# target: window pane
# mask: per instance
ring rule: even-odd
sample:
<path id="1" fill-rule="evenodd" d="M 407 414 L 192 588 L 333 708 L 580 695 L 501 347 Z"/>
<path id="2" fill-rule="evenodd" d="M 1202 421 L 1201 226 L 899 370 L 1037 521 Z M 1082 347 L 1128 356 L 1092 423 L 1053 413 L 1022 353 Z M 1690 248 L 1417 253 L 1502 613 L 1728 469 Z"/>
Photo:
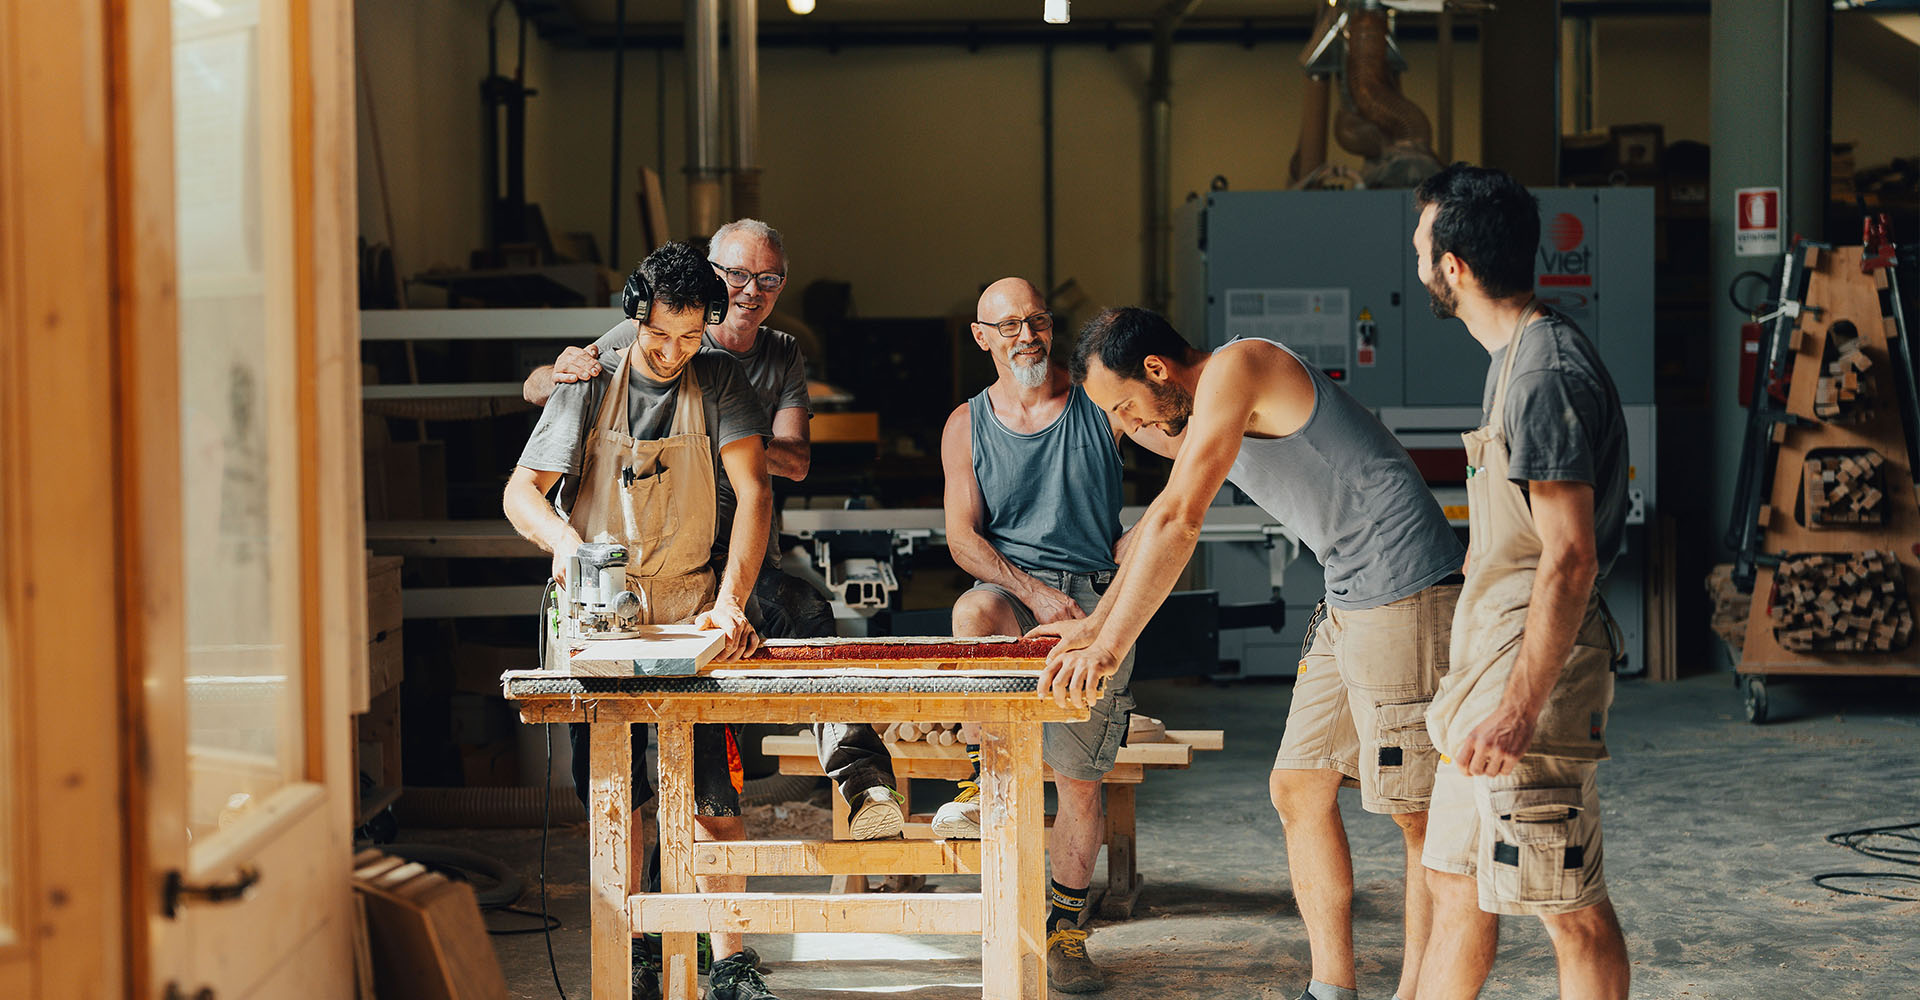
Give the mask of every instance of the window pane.
<path id="1" fill-rule="evenodd" d="M 304 743 L 300 714 L 297 414 L 289 359 L 294 355 L 288 244 L 288 118 L 278 82 L 285 60 L 271 9 L 232 0 L 174 0 L 173 15 L 177 241 L 188 662 L 189 828 L 196 840 L 245 815 L 275 789 L 300 777 Z"/>

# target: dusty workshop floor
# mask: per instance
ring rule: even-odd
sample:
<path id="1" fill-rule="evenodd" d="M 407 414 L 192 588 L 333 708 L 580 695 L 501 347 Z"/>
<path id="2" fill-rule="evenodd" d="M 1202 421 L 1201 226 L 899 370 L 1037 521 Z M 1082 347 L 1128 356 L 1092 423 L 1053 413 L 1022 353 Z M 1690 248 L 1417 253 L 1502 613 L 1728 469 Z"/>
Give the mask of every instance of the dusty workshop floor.
<path id="1" fill-rule="evenodd" d="M 1660 686 L 1626 681 L 1619 689 L 1610 741 L 1615 759 L 1601 768 L 1609 880 L 1628 935 L 1636 998 L 1913 997 L 1920 985 L 1920 904 L 1836 895 L 1809 881 L 1823 871 L 1899 869 L 1824 842 L 1827 832 L 1920 820 L 1920 695 L 1911 684 L 1772 685 L 1772 724 L 1749 726 L 1727 674 Z M 1130 922 L 1096 925 L 1089 949 L 1108 971 L 1108 998 L 1297 997 L 1307 979 L 1307 944 L 1285 873 L 1280 827 L 1267 802 L 1265 777 L 1292 689 L 1286 684 L 1196 685 L 1155 682 L 1137 691 L 1143 710 L 1178 728 L 1225 728 L 1226 751 L 1199 754 L 1190 773 L 1152 774 L 1139 791 L 1139 864 L 1146 883 L 1141 908 Z M 750 938 L 768 966 L 768 983 L 784 1000 L 824 1000 L 880 993 L 939 1000 L 979 997 L 978 942 L 968 937 L 806 936 Z M 1356 857 L 1356 933 L 1362 996 L 1387 1000 L 1398 976 L 1400 911 L 1398 835 L 1388 819 L 1363 814 L 1349 792 L 1343 805 Z M 583 828 L 556 829 L 548 858 L 552 910 L 565 924 L 552 936 L 562 982 L 571 998 L 587 996 Z M 1487 997 L 1555 996 L 1552 953 L 1538 922 L 1509 918 Z M 555 998 L 543 940 L 532 935 L 494 938 L 514 997 Z M 540 831 L 402 831 L 401 839 L 456 843 L 491 853 L 535 875 Z M 764 881 L 822 892 L 825 879 Z M 1920 897 L 1920 884 L 1883 882 L 1880 889 Z M 948 879 L 936 889 L 966 892 L 970 879 Z"/>

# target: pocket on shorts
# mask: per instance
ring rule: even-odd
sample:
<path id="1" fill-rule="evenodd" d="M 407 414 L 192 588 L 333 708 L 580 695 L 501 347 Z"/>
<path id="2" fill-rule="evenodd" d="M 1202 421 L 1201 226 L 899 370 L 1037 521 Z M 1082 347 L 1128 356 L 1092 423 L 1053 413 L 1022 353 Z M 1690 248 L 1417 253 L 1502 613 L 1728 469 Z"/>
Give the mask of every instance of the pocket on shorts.
<path id="1" fill-rule="evenodd" d="M 1490 790 L 1479 864 L 1498 901 L 1520 903 L 1569 903 L 1578 899 L 1586 868 L 1587 819 L 1580 786 L 1556 786 Z"/>
<path id="2" fill-rule="evenodd" d="M 1426 804 L 1431 796 L 1439 754 L 1426 729 L 1425 717 L 1431 699 L 1376 705 L 1370 753 L 1364 749 L 1363 771 L 1371 771 L 1371 784 L 1374 797 L 1391 802 Z M 1363 788 L 1369 783 L 1363 779 Z"/>

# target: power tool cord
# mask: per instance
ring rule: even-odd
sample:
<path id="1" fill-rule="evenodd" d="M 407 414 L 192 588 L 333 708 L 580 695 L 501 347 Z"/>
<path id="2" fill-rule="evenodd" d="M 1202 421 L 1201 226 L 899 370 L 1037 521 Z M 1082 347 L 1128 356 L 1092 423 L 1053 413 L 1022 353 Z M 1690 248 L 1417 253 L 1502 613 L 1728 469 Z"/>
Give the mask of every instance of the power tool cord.
<path id="1" fill-rule="evenodd" d="M 1920 845 L 1920 835 L 1910 831 L 1920 830 L 1920 822 L 1866 828 L 1829 834 L 1825 839 L 1830 843 L 1846 847 L 1859 854 L 1877 860 L 1901 865 L 1920 866 L 1920 846 L 1906 847 L 1872 842 L 1878 837 Z M 1892 871 L 1870 872 L 1842 871 L 1815 875 L 1811 881 L 1823 888 L 1839 893 L 1902 902 L 1920 901 L 1920 895 L 1894 895 L 1833 884 L 1837 880 L 1872 880 L 1920 883 L 1920 874 Z"/>
<path id="2" fill-rule="evenodd" d="M 541 901 L 541 912 L 545 941 L 550 970 L 556 990 L 561 1000 L 568 1000 L 560 981 L 552 943 L 551 932 L 560 922 L 548 915 L 547 875 L 546 871 L 548 838 L 551 824 L 552 768 L 552 723 L 545 723 L 546 771 L 545 789 L 543 798 L 544 810 L 541 841 L 539 878 Z"/>

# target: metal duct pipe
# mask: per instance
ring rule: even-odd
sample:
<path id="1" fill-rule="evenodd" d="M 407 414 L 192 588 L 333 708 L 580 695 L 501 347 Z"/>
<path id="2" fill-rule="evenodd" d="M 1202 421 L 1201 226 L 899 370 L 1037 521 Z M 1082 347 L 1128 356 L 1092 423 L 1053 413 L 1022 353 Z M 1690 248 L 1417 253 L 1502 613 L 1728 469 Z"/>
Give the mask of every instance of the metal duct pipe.
<path id="1" fill-rule="evenodd" d="M 1431 148 L 1432 136 L 1430 122 L 1420 108 L 1401 93 L 1389 63 L 1387 34 L 1388 18 L 1385 8 L 1370 3 L 1356 6 L 1349 11 L 1347 46 L 1347 81 L 1357 110 L 1368 119 L 1380 126 L 1390 143 L 1410 145 L 1425 149 Z"/>
<path id="2" fill-rule="evenodd" d="M 720 223 L 722 162 L 719 113 L 719 28 L 720 0 L 686 0 L 685 56 L 687 65 L 687 185 L 689 236 L 709 235 Z"/>
<path id="3" fill-rule="evenodd" d="M 1334 122 L 1334 136 L 1340 146 L 1350 152 L 1367 160 L 1377 159 L 1387 146 L 1387 137 L 1380 126 L 1360 113 L 1352 96 L 1348 77 L 1343 74 L 1338 87 L 1339 109 Z"/>
<path id="4" fill-rule="evenodd" d="M 1171 50 L 1175 32 L 1181 23 L 1198 5 L 1201 0 L 1171 0 L 1156 13 L 1154 24 L 1150 75 L 1147 82 L 1147 237 L 1144 259 L 1148 307 L 1165 314 L 1170 300 L 1171 176 Z"/>
<path id="5" fill-rule="evenodd" d="M 758 74 L 758 25 L 756 0 L 733 0 L 731 15 L 734 93 L 734 164 L 732 172 L 732 216 L 736 218 L 756 218 L 760 216 L 760 169 L 758 165 L 758 121 L 759 99 Z"/>

